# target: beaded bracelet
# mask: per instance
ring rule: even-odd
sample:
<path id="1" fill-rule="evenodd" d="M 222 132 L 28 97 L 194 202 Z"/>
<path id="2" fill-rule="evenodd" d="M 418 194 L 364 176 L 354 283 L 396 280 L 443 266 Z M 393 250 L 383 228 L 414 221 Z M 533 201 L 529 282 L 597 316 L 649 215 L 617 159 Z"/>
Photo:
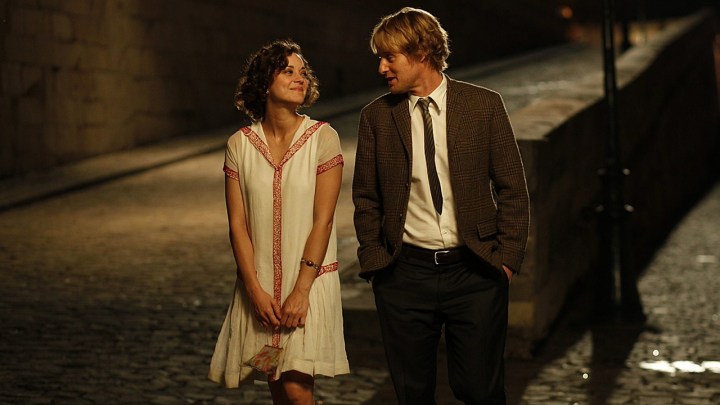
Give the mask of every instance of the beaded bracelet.
<path id="1" fill-rule="evenodd" d="M 300 263 L 312 268 L 316 270 L 316 272 L 320 272 L 321 268 L 320 264 L 316 264 L 316 263 L 310 260 L 304 259 L 306 258 L 301 258 Z"/>

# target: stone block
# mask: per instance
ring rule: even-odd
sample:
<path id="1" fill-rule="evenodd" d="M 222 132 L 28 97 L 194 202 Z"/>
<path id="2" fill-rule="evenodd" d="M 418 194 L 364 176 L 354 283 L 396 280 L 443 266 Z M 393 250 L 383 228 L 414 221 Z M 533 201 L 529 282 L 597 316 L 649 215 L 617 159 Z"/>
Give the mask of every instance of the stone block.
<path id="1" fill-rule="evenodd" d="M 0 97 L 0 130 L 3 136 L 0 136 L 0 178 L 7 177 L 15 174 L 16 157 L 14 144 L 15 142 L 16 126 L 11 111 L 10 99 L 6 97 Z"/>
<path id="2" fill-rule="evenodd" d="M 58 0 L 58 3 L 60 3 L 63 11 L 70 13 L 81 15 L 86 15 L 92 13 L 95 7 L 100 7 L 97 1 L 89 0 Z"/>
<path id="3" fill-rule="evenodd" d="M 21 74 L 21 81 L 23 92 L 27 92 L 31 88 L 34 86 L 44 87 L 44 77 L 43 72 L 41 68 L 36 66 L 23 66 Z"/>
<path id="4" fill-rule="evenodd" d="M 106 25 L 107 33 L 108 37 L 112 39 L 112 46 L 116 48 L 123 49 L 126 47 L 138 47 L 147 46 L 149 39 L 149 34 L 151 23 L 144 19 L 134 18 L 127 16 L 120 16 L 110 24 Z"/>
<path id="5" fill-rule="evenodd" d="M 4 38 L 4 63 L 13 63 L 36 64 L 43 62 L 43 55 L 41 55 L 38 45 L 42 43 L 42 41 L 38 41 L 33 37 L 26 37 L 16 34 L 11 34 L 7 33 Z M 42 49 L 48 49 L 45 45 Z"/>
<path id="6" fill-rule="evenodd" d="M 70 19 L 66 14 L 58 13 L 57 12 L 52 14 L 51 21 L 52 19 L 52 26 L 53 36 L 57 39 L 64 41 L 68 41 L 72 40 L 74 36 L 73 31 L 72 23 Z"/>
<path id="7" fill-rule="evenodd" d="M 148 101 L 143 93 L 139 91 L 137 86 L 132 82 L 126 82 L 127 87 L 123 88 L 118 87 L 115 92 L 102 100 L 107 103 L 108 107 L 106 111 L 106 115 L 109 122 L 125 125 L 129 125 L 132 118 L 141 111 L 145 111 Z"/>
<path id="8" fill-rule="evenodd" d="M 37 125 L 45 123 L 46 117 L 43 102 L 37 98 L 31 97 L 21 97 L 18 101 L 18 121 L 20 125 Z"/>
<path id="9" fill-rule="evenodd" d="M 55 125 L 54 135 L 52 140 L 48 142 L 58 159 L 65 162 L 76 160 L 78 156 L 84 156 L 83 145 L 77 131 L 77 126 L 63 123 Z"/>
<path id="10" fill-rule="evenodd" d="M 10 33 L 22 36 L 35 37 L 42 37 L 47 38 L 51 36 L 50 26 L 51 28 L 51 15 L 47 10 L 16 7 L 10 9 Z"/>
<path id="11" fill-rule="evenodd" d="M 149 32 L 149 41 L 153 48 L 160 49 L 175 49 L 179 47 L 182 42 L 177 40 L 177 37 L 183 35 L 183 28 L 180 26 L 167 21 L 156 21 L 151 26 Z"/>
<path id="12" fill-rule="evenodd" d="M 107 72 L 95 72 L 93 76 L 96 87 L 95 92 L 98 96 L 98 98 L 114 105 L 114 110 L 121 110 L 120 106 L 134 106 L 130 101 L 135 102 L 134 96 L 138 92 L 134 85 L 135 81 L 129 76 L 121 73 Z"/>
<path id="13" fill-rule="evenodd" d="M 131 131 L 135 143 L 142 144 L 166 138 L 170 136 L 181 134 L 185 132 L 187 127 L 181 120 L 171 115 L 143 114 L 139 114 L 133 118 L 131 125 Z"/>
<path id="14" fill-rule="evenodd" d="M 97 155 L 125 148 L 127 144 L 127 133 L 118 127 L 111 127 L 104 125 L 86 125 L 78 128 L 77 133 L 82 142 L 82 152 L 93 155 Z"/>
<path id="15" fill-rule="evenodd" d="M 182 2 L 153 1 L 137 0 L 126 0 L 121 2 L 113 2 L 113 14 L 119 14 L 132 16 L 148 20 L 159 20 L 164 19 L 167 15 L 171 13 L 174 8 L 182 6 Z"/>
<path id="16" fill-rule="evenodd" d="M 79 69 L 88 71 L 107 70 L 111 69 L 113 66 L 110 61 L 110 52 L 106 46 L 86 45 L 81 48 L 76 65 Z"/>
<path id="17" fill-rule="evenodd" d="M 2 96 L 13 97 L 18 96 L 24 93 L 25 89 L 23 86 L 22 75 L 22 66 L 18 63 L 3 63 L 1 72 L 2 78 Z"/>
<path id="18" fill-rule="evenodd" d="M 0 21 L 2 21 L 2 25 L 6 25 L 9 18 L 10 12 L 10 8 L 8 7 L 0 7 Z"/>
<path id="19" fill-rule="evenodd" d="M 84 52 L 87 48 L 79 42 L 55 42 L 46 47 L 44 50 L 40 51 L 40 54 L 47 56 L 47 58 L 43 58 L 45 63 L 62 68 L 74 68 L 78 67 Z"/>
<path id="20" fill-rule="evenodd" d="M 115 67 L 116 69 L 125 73 L 131 76 L 154 76 L 158 74 L 157 63 L 155 57 L 156 52 L 150 49 L 145 48 L 127 47 L 122 54 L 123 57 Z"/>
<path id="21" fill-rule="evenodd" d="M 533 263 L 529 262 L 527 257 L 523 264 L 523 269 L 522 273 L 513 277 L 512 283 L 512 287 L 510 290 L 510 301 L 522 301 L 531 300 L 534 295 L 534 279 L 531 271 L 525 272 L 524 269 L 533 269 Z"/>
<path id="22" fill-rule="evenodd" d="M 75 39 L 84 43 L 99 44 L 107 44 L 109 36 L 109 27 L 115 26 L 116 22 L 108 23 L 108 21 L 91 16 L 80 15 L 76 15 L 71 17 L 71 29 Z M 119 36 L 118 38 L 123 38 Z"/>
<path id="23" fill-rule="evenodd" d="M 102 126 L 107 124 L 106 107 L 105 103 L 97 102 L 83 102 L 80 106 L 82 117 L 82 125 L 93 126 Z"/>
<path id="24" fill-rule="evenodd" d="M 178 108 L 182 102 L 182 95 L 184 90 L 181 85 L 173 81 L 158 79 L 159 80 L 144 81 L 142 87 L 142 97 L 146 99 L 149 103 L 145 106 L 144 111 L 156 114 L 167 114 Z"/>
<path id="25" fill-rule="evenodd" d="M 205 53 L 214 57 L 232 52 L 233 47 L 232 34 L 223 29 L 208 28 L 194 27 L 195 39 L 193 45 L 194 45 L 191 49 L 196 52 Z"/>
<path id="26" fill-rule="evenodd" d="M 82 72 L 75 69 L 60 69 L 51 74 L 51 81 L 50 85 L 53 91 L 53 95 L 61 99 L 77 100 L 79 99 L 96 98 L 99 94 L 95 75 Z"/>
<path id="27" fill-rule="evenodd" d="M 79 14 L 77 15 L 89 14 L 93 9 L 93 0 L 35 0 L 35 7 L 48 10 L 66 12 L 72 14 Z M 105 3 L 108 1 L 103 1 L 101 3 Z M 22 2 L 27 3 L 27 0 Z"/>
<path id="28" fill-rule="evenodd" d="M 30 159 L 34 160 L 38 158 L 38 152 L 44 149 L 43 141 L 44 129 L 44 125 L 34 124 L 30 124 L 26 125 L 18 125 L 18 138 L 16 139 L 15 148 L 17 154 L 21 161 L 26 161 Z"/>
<path id="29" fill-rule="evenodd" d="M 259 2 L 245 2 L 248 4 L 240 4 L 234 5 L 229 9 L 209 3 L 204 3 L 204 7 L 200 8 L 198 14 L 192 8 L 188 8 L 189 12 L 198 17 L 194 22 L 197 27 L 216 29 L 220 27 L 227 27 L 236 28 L 253 19 L 257 14 L 253 13 L 254 4 Z"/>
<path id="30" fill-rule="evenodd" d="M 535 303 L 532 301 L 512 301 L 509 307 L 509 321 L 508 328 L 525 329 L 532 329 L 535 323 L 534 314 L 535 316 Z"/>
<path id="31" fill-rule="evenodd" d="M 78 99 L 66 98 L 55 101 L 52 105 L 48 106 L 48 110 L 50 111 L 50 118 L 55 125 L 59 126 L 76 128 L 81 123 L 81 116 Z"/>

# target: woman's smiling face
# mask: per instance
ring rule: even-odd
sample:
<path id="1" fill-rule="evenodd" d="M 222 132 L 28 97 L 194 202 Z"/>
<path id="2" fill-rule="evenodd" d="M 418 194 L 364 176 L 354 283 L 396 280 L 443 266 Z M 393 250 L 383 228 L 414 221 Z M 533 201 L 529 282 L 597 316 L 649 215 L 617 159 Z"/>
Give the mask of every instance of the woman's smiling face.
<path id="1" fill-rule="evenodd" d="M 275 103 L 287 103 L 299 106 L 304 103 L 308 88 L 308 77 L 304 62 L 295 52 L 288 57 L 288 65 L 283 69 L 278 71 L 274 77 L 273 81 L 268 90 L 268 101 Z"/>

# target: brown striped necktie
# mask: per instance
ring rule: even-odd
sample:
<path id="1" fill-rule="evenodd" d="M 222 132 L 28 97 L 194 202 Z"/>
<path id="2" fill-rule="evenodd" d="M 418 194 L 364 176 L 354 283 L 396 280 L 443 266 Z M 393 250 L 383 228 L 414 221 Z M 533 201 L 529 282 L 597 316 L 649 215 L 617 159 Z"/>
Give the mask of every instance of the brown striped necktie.
<path id="1" fill-rule="evenodd" d="M 421 107 L 424 129 L 424 133 L 425 155 L 430 189 L 434 207 L 438 214 L 442 213 L 443 200 L 441 187 L 436 168 L 435 159 L 435 150 L 433 133 L 432 120 L 428 109 L 431 99 L 429 98 L 420 98 L 417 102 Z"/>

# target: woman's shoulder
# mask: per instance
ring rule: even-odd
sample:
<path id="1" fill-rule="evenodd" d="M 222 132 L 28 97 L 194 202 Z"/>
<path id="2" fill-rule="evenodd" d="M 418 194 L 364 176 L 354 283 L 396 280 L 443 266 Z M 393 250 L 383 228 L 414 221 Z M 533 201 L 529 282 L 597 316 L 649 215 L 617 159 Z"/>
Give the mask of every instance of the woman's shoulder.
<path id="1" fill-rule="evenodd" d="M 241 140 L 246 138 L 253 133 L 257 133 L 258 129 L 257 130 L 258 123 L 255 123 L 241 127 L 228 137 L 228 144 L 237 144 Z"/>
<path id="2" fill-rule="evenodd" d="M 337 132 L 332 126 L 329 122 L 324 121 L 320 120 L 316 120 L 307 116 L 305 116 L 306 123 L 305 121 L 306 128 L 312 130 L 316 134 L 322 136 L 337 136 Z"/>
<path id="3" fill-rule="evenodd" d="M 314 139 L 320 139 L 330 137 L 337 137 L 338 135 L 336 131 L 328 122 L 314 119 L 306 115 L 302 115 L 304 120 L 301 126 L 303 132 L 303 136 L 307 138 Z"/>

